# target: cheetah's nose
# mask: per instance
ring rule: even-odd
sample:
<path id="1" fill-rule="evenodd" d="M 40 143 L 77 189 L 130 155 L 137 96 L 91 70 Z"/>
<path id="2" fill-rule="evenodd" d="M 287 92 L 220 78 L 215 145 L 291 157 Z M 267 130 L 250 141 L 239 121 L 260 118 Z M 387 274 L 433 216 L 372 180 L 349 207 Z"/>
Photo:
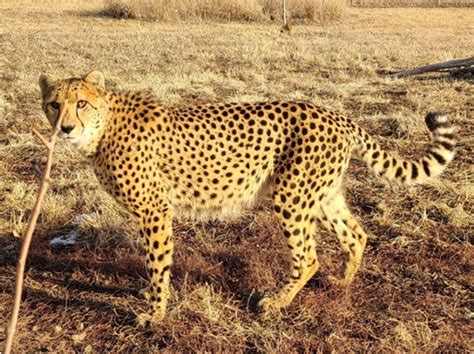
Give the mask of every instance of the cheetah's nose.
<path id="1" fill-rule="evenodd" d="M 75 126 L 73 125 L 61 125 L 61 129 L 64 133 L 68 134 L 73 130 Z"/>

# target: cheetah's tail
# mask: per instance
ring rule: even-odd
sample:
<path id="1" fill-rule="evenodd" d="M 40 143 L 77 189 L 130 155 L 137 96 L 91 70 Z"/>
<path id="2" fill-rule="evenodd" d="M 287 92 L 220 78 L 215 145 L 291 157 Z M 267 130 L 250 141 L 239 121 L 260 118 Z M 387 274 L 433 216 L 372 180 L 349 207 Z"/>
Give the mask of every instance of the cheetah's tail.
<path id="1" fill-rule="evenodd" d="M 452 125 L 447 116 L 432 112 L 427 114 L 425 121 L 434 138 L 423 157 L 416 161 L 411 161 L 396 157 L 382 149 L 379 144 L 370 137 L 367 139 L 368 134 L 359 129 L 356 138 L 356 154 L 366 162 L 370 169 L 380 176 L 404 184 L 417 184 L 422 183 L 441 174 L 454 157 L 454 150 L 456 142 Z"/>

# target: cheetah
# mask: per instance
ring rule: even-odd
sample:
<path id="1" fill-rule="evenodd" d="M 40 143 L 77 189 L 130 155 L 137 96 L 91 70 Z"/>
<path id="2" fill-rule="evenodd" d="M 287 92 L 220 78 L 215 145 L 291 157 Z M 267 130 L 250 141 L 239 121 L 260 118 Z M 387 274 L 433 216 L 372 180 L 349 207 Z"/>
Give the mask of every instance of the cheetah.
<path id="1" fill-rule="evenodd" d="M 106 89 L 104 74 L 95 70 L 80 78 L 60 79 L 42 74 L 39 80 L 43 101 L 42 107 L 51 125 L 62 119 L 60 136 L 77 148 L 91 164 L 101 185 L 139 221 L 141 242 L 145 250 L 145 262 L 150 283 L 143 293 L 149 305 L 148 310 L 138 316 L 139 324 L 156 323 L 164 317 L 170 292 L 169 287 L 173 248 L 172 223 L 175 216 L 204 219 L 227 218 L 244 208 L 250 207 L 265 194 L 271 195 L 274 213 L 291 254 L 291 267 L 288 278 L 278 290 L 262 298 L 259 303 L 263 312 L 273 311 L 288 306 L 299 291 L 319 269 L 315 237 L 317 223 L 335 233 L 343 252 L 347 255 L 343 278 L 330 277 L 331 282 L 341 285 L 350 285 L 361 264 L 367 236 L 345 202 L 342 179 L 352 156 L 362 159 L 377 176 L 406 185 L 422 183 L 439 175 L 453 158 L 456 141 L 452 125 L 446 116 L 431 112 L 424 119 L 434 139 L 424 156 L 415 161 L 403 159 L 383 150 L 371 136 L 353 121 L 340 114 L 306 101 L 249 103 L 220 103 L 174 107 L 162 106 L 151 92 L 131 92 Z"/>

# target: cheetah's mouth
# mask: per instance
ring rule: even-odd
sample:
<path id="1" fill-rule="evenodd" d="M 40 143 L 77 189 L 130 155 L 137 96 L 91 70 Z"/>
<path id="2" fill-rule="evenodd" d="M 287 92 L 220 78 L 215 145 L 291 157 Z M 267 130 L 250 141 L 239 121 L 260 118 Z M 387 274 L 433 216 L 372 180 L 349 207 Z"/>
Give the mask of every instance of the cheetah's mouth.
<path id="1" fill-rule="evenodd" d="M 63 136 L 60 135 L 60 139 L 61 138 L 65 141 L 74 145 L 78 142 L 78 138 L 76 137 L 72 137 L 67 135 Z"/>
<path id="2" fill-rule="evenodd" d="M 78 137 L 72 136 L 63 132 L 59 132 L 58 136 L 62 139 L 69 141 L 73 141 L 78 139 Z"/>

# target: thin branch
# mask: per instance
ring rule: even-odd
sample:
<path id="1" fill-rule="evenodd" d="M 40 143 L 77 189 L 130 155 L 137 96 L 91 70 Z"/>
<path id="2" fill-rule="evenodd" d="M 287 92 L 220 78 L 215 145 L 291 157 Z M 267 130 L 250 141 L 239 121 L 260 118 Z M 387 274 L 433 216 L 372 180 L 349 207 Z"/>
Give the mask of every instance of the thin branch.
<path id="1" fill-rule="evenodd" d="M 36 200 L 26 234 L 23 239 L 16 271 L 16 280 L 14 300 L 10 319 L 7 330 L 7 334 L 4 347 L 4 354 L 10 354 L 17 325 L 23 287 L 25 265 L 33 233 L 34 232 L 41 208 L 49 183 L 52 164 L 54 147 L 59 130 L 66 110 L 62 111 L 57 121 L 49 141 L 48 141 L 39 133 L 33 129 L 33 132 L 48 149 L 48 154 L 47 161 Z"/>
<path id="2" fill-rule="evenodd" d="M 33 128 L 32 129 L 32 133 L 41 141 L 43 145 L 47 147 L 48 151 L 49 150 L 51 149 L 51 145 L 38 131 Z"/>
<path id="3" fill-rule="evenodd" d="M 292 27 L 291 23 L 292 22 L 288 21 L 286 6 L 286 0 L 282 0 L 282 6 L 283 20 L 283 24 L 280 30 L 280 33 L 291 33 Z"/>
<path id="4" fill-rule="evenodd" d="M 446 69 L 457 68 L 469 67 L 474 65 L 474 57 L 469 57 L 469 58 L 454 60 L 446 61 L 428 65 L 414 68 L 408 70 L 395 72 L 388 75 L 393 78 L 400 78 L 420 74 L 428 72 L 436 72 L 441 71 Z"/>

